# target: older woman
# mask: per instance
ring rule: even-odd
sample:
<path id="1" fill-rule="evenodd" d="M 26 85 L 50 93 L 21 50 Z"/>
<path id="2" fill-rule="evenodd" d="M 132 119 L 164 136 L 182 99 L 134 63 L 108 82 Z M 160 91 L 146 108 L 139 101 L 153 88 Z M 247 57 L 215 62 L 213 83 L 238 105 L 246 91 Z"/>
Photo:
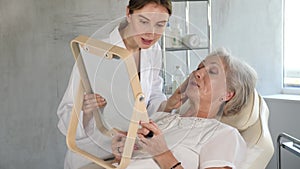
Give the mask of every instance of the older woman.
<path id="1" fill-rule="evenodd" d="M 154 120 L 147 123 L 141 123 L 142 128 L 138 130 L 139 139 L 135 153 L 137 159 L 132 161 L 128 168 L 147 168 L 178 169 L 182 168 L 191 169 L 231 169 L 240 168 L 246 152 L 246 144 L 238 131 L 234 128 L 216 120 L 222 115 L 232 115 L 238 113 L 247 102 L 249 94 L 254 91 L 256 80 L 256 72 L 248 65 L 230 56 L 223 48 L 207 56 L 192 73 L 186 82 L 182 85 L 181 90 L 177 89 L 176 94 L 172 96 L 182 100 L 189 99 L 185 104 L 185 108 L 180 110 L 180 114 L 174 114 L 159 112 L 150 117 Z M 113 139 L 112 149 L 118 160 L 122 152 L 123 143 L 120 135 Z M 155 134 L 152 138 L 144 137 L 151 131 Z M 140 157 L 141 151 L 147 153 Z M 183 98 L 177 97 L 180 92 Z"/>

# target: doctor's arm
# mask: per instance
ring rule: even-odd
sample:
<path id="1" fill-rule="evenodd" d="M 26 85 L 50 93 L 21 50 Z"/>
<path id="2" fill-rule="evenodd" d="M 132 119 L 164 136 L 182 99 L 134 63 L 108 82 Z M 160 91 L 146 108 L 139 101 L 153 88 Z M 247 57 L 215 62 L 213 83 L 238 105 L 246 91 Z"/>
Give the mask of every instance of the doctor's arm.
<path id="1" fill-rule="evenodd" d="M 161 103 L 159 108 L 158 111 L 166 112 L 170 112 L 174 109 L 176 109 L 180 107 L 187 99 L 186 94 L 185 96 L 185 92 L 188 82 L 188 77 L 175 91 L 166 101 L 164 101 Z"/>

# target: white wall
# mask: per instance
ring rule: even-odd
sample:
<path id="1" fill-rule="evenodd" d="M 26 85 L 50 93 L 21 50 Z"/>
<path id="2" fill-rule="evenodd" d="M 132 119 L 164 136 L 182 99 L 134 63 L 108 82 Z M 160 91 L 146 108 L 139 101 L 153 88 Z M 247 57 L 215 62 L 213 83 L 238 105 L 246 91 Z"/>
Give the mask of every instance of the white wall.
<path id="1" fill-rule="evenodd" d="M 282 0 L 219 0 L 215 1 L 212 1 L 212 35 L 213 49 L 221 47 L 224 47 L 230 50 L 233 55 L 242 59 L 249 63 L 258 73 L 259 77 L 259 81 L 257 85 L 258 90 L 261 94 L 265 95 L 269 94 L 280 93 L 282 82 L 282 38 Z M 190 2 L 190 21 L 193 29 L 195 27 L 199 29 L 190 33 L 199 33 L 199 31 L 206 35 L 206 13 L 205 2 Z M 169 73 L 173 73 L 177 64 L 185 64 L 185 52 L 167 52 L 167 70 Z M 174 3 L 174 16 L 179 20 L 183 21 L 185 16 L 184 9 L 184 3 Z M 205 50 L 203 51 L 193 51 L 190 53 L 196 53 L 196 56 L 192 56 L 191 63 L 191 68 L 194 69 L 199 64 L 199 60 L 203 59 L 207 53 Z M 171 26 L 175 22 L 171 18 Z M 182 29 L 184 29 L 184 22 L 182 22 Z"/>
<path id="2" fill-rule="evenodd" d="M 79 34 L 91 35 L 101 27 L 112 20 L 124 15 L 127 1 L 121 0 L 92 0 L 88 1 L 70 0 L 41 0 L 37 1 L 33 0 L 22 1 L 14 0 L 0 0 L 0 110 L 0 168 L 6 169 L 25 168 L 37 169 L 42 168 L 62 168 L 66 148 L 64 136 L 57 129 L 56 109 L 66 87 L 70 72 L 74 62 L 69 47 L 69 41 Z M 281 0 L 219 0 L 213 2 L 212 8 L 213 36 L 213 47 L 225 46 L 231 50 L 234 55 L 245 60 L 255 68 L 259 75 L 258 91 L 263 95 L 279 93 L 282 79 L 281 20 Z M 295 113 L 299 108 L 299 103 L 292 106 L 281 101 L 274 103 L 269 102 L 270 110 L 270 126 L 274 139 L 279 132 L 284 131 L 299 136 L 299 133 L 293 132 L 296 124 L 295 114 L 286 113 L 286 117 L 279 116 L 283 111 L 288 110 Z M 193 6 L 200 13 L 192 14 L 202 21 L 195 21 L 202 30 L 204 21 L 202 15 L 203 11 L 201 7 Z M 199 52 L 199 57 L 204 57 L 206 52 Z M 291 117 L 291 121 L 280 120 Z M 178 9 L 174 9 L 179 13 L 184 11 Z M 282 122 L 278 126 L 277 122 Z M 192 63 L 197 65 L 196 61 Z M 275 168 L 273 164 L 271 168 Z"/>

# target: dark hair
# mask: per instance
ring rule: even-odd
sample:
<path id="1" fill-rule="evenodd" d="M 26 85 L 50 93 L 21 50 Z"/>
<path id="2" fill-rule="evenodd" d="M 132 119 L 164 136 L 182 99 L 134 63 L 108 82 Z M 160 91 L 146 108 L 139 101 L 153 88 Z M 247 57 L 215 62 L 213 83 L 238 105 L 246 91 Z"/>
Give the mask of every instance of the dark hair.
<path id="1" fill-rule="evenodd" d="M 170 16 L 172 13 L 172 5 L 171 0 L 129 0 L 129 3 L 127 7 L 129 8 L 129 13 L 132 14 L 133 14 L 134 10 L 138 10 L 142 8 L 146 5 L 150 3 L 154 3 L 160 5 L 161 5 L 167 9 Z"/>

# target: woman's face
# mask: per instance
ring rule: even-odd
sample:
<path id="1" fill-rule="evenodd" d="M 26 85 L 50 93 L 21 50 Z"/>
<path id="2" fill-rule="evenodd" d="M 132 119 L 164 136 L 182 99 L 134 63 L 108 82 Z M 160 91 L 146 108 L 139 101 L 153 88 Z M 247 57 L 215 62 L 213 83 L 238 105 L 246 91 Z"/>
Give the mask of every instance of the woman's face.
<path id="1" fill-rule="evenodd" d="M 193 71 L 189 79 L 189 82 L 186 90 L 186 94 L 193 103 L 199 104 L 199 108 L 208 113 L 213 112 L 218 109 L 222 102 L 225 101 L 226 91 L 226 78 L 222 60 L 216 56 L 211 56 L 202 61 L 199 65 L 197 69 Z M 224 100 L 220 100 L 223 98 L 224 96 Z"/>
<path id="2" fill-rule="evenodd" d="M 164 7 L 160 5 L 153 3 L 149 3 L 142 8 L 133 12 L 133 14 L 127 14 L 127 20 L 129 24 L 128 26 L 130 35 L 126 35 L 132 37 L 134 37 L 133 38 L 135 42 L 139 47 L 139 48 L 146 49 L 150 47 L 159 40 L 166 27 L 166 24 L 169 18 L 168 10 Z"/>

